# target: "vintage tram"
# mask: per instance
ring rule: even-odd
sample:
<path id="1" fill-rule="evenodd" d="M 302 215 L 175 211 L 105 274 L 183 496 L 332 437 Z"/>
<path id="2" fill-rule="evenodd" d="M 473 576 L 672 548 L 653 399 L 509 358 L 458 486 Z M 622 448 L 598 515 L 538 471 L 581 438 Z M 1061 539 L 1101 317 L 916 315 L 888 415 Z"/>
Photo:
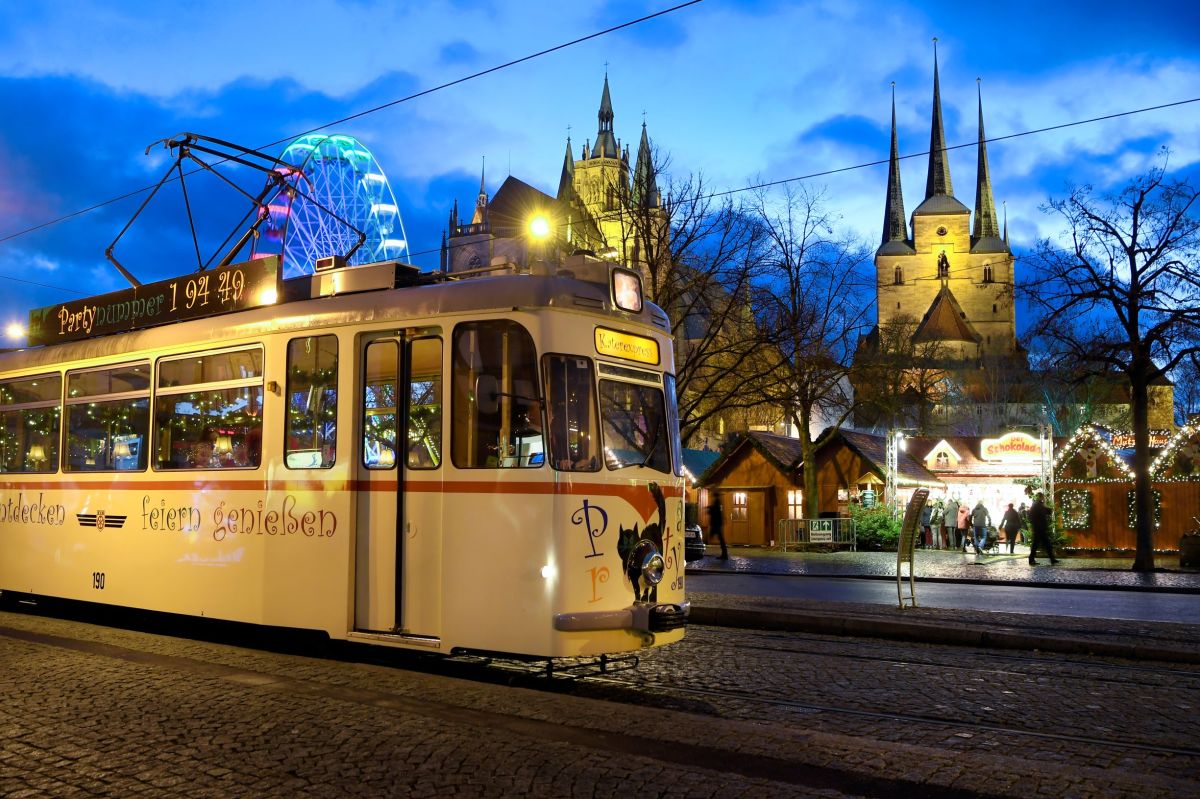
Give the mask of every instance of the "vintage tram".
<path id="1" fill-rule="evenodd" d="M 628 652 L 681 639 L 689 608 L 684 592 L 683 490 L 669 323 L 661 310 L 643 300 L 638 273 L 580 254 L 551 267 L 503 265 L 455 276 L 427 275 L 398 262 L 333 268 L 283 282 L 277 257 L 250 261 L 32 312 L 29 348 L 0 354 L 0 590 L 4 595 L 53 597 L 258 624 L 319 630 L 335 638 L 442 653 L 485 652 L 554 658 Z"/>

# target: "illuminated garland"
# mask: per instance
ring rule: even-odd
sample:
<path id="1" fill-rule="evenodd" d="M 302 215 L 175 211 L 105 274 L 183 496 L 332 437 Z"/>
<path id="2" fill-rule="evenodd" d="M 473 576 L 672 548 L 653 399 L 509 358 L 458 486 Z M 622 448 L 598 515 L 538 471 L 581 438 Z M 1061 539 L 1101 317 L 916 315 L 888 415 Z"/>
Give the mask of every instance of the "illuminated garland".
<path id="1" fill-rule="evenodd" d="M 1075 530 L 1085 530 L 1090 528 L 1092 523 L 1093 503 L 1091 491 L 1086 490 L 1062 490 L 1057 493 L 1060 515 L 1064 529 Z"/>
<path id="2" fill-rule="evenodd" d="M 1199 430 L 1191 424 L 1185 424 L 1176 435 L 1159 454 L 1155 459 L 1151 467 L 1151 478 L 1157 482 L 1191 482 L 1200 481 L 1200 459 L 1192 461 L 1192 467 L 1190 473 L 1182 475 L 1178 474 L 1167 477 L 1162 475 L 1174 466 L 1178 460 L 1177 456 L 1181 448 L 1194 440 Z"/>
<path id="3" fill-rule="evenodd" d="M 1131 491 L 1127 493 L 1128 511 L 1128 525 L 1129 529 L 1136 529 L 1136 515 L 1135 502 L 1136 492 Z M 1161 526 L 1161 493 L 1157 490 L 1152 490 L 1153 510 L 1154 527 L 1157 528 Z"/>
<path id="4" fill-rule="evenodd" d="M 1074 433 L 1054 460 L 1053 468 L 1056 481 L 1071 483 L 1130 483 L 1134 478 L 1133 470 L 1124 460 L 1110 442 L 1095 425 L 1085 424 Z M 1115 469 L 1124 473 L 1122 477 L 1068 477 L 1063 472 L 1069 461 L 1083 448 L 1085 444 L 1093 444 L 1104 452 Z"/>

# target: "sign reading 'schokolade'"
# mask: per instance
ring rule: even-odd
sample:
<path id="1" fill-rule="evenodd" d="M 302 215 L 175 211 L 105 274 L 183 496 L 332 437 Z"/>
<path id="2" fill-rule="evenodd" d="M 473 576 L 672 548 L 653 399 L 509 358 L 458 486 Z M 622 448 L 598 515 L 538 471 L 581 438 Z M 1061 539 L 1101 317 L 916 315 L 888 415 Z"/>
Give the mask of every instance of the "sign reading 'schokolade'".
<path id="1" fill-rule="evenodd" d="M 191 319 L 253 308 L 275 302 L 280 290 L 279 257 L 271 256 L 161 281 L 91 298 L 36 309 L 30 312 L 28 339 L 29 345 L 46 345 L 141 329 Z"/>

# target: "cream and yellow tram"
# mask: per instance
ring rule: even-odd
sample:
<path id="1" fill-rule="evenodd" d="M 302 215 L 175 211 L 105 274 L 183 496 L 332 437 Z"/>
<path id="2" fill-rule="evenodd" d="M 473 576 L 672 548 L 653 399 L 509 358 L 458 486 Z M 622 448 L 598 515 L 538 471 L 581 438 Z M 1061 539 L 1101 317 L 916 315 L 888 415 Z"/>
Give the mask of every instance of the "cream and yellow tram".
<path id="1" fill-rule="evenodd" d="M 282 282 L 271 258 L 33 312 L 30 348 L 0 355 L 0 592 L 71 599 L 259 624 L 321 630 L 334 637 L 446 653 L 481 651 L 551 657 L 623 652 L 680 640 L 685 624 L 682 482 L 669 326 L 662 311 L 642 301 L 636 273 L 578 256 L 553 274 L 487 273 L 456 280 L 435 280 L 397 263 L 360 266 Z"/>

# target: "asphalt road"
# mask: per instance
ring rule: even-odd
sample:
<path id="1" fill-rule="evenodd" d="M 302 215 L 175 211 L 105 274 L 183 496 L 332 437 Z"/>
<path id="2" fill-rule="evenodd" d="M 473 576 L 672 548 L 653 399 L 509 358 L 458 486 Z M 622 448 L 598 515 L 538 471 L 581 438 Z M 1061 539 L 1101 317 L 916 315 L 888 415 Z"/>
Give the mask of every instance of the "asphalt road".
<path id="1" fill-rule="evenodd" d="M 1051 588 L 1023 585 L 943 583 L 917 580 L 917 599 L 922 606 L 933 608 L 968 608 L 1030 614 L 1051 613 L 1055 615 L 1200 624 L 1200 597 L 1188 594 L 1069 587 Z M 799 576 L 734 574 L 688 574 L 688 590 L 744 596 L 775 597 L 875 604 L 897 606 L 897 596 L 895 579 L 831 578 Z"/>

